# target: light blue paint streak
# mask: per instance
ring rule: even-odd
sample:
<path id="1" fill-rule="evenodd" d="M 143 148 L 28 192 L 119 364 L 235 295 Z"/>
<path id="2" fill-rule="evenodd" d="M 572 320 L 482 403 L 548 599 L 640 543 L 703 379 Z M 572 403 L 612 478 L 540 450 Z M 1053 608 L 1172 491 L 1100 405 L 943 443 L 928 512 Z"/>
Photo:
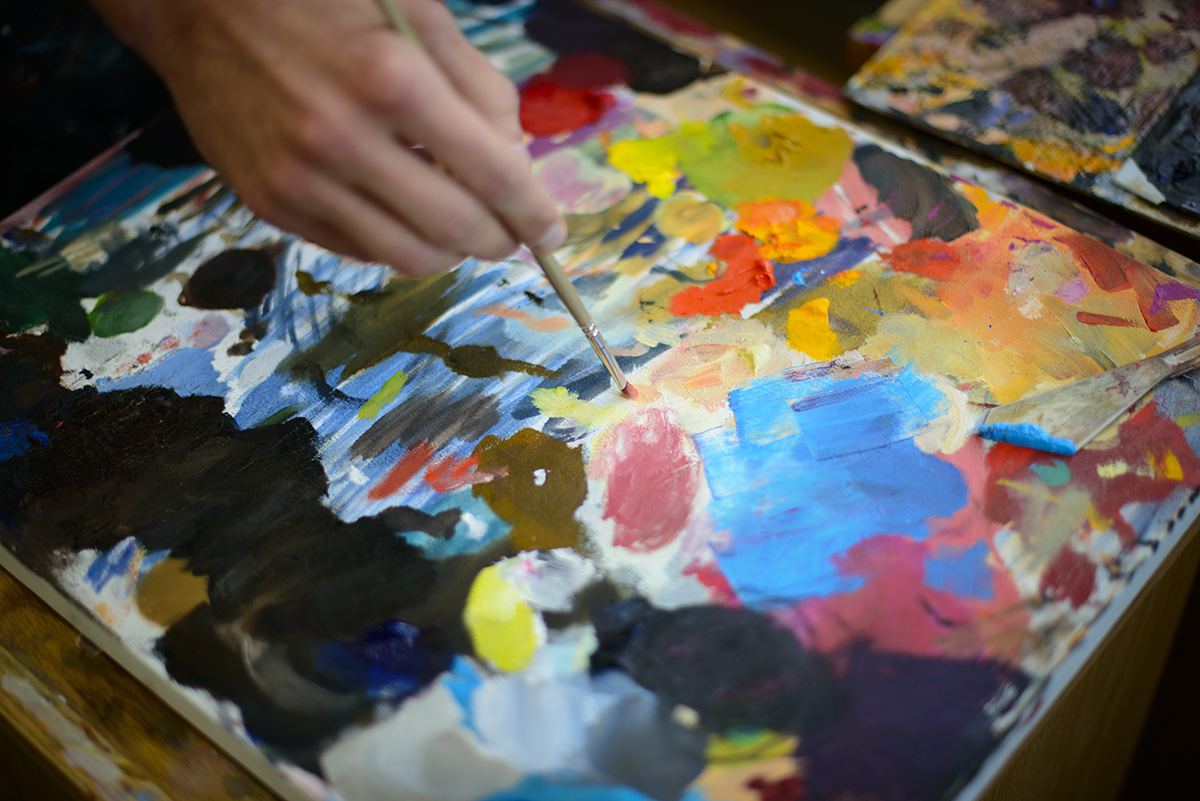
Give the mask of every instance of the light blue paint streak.
<path id="1" fill-rule="evenodd" d="M 992 572 L 987 564 L 988 548 L 985 543 L 980 542 L 971 548 L 962 552 L 927 558 L 924 563 L 925 567 L 924 583 L 929 587 L 963 597 L 971 597 L 986 601 L 993 599 Z"/>
<path id="2" fill-rule="evenodd" d="M 494 514 L 483 500 L 474 496 L 470 487 L 437 495 L 434 504 L 423 509 L 431 516 L 450 509 L 456 509 L 475 518 L 472 522 L 460 519 L 450 539 L 441 539 L 419 531 L 405 532 L 399 534 L 410 544 L 422 550 L 427 557 L 438 560 L 475 552 L 507 536 L 511 530 L 511 525 Z M 473 527 L 484 526 L 483 531 L 472 531 Z"/>
<path id="3" fill-rule="evenodd" d="M 1071 440 L 1052 436 L 1043 428 L 1031 423 L 993 423 L 981 427 L 978 432 L 981 437 L 995 441 L 1062 455 L 1074 455 L 1077 447 Z"/>
<path id="4" fill-rule="evenodd" d="M 559 783 L 542 776 L 528 776 L 512 788 L 487 797 L 484 801 L 650 801 L 649 797 L 629 787 L 611 786 L 592 784 L 579 784 Z"/>
<path id="5" fill-rule="evenodd" d="M 195 348 L 179 348 L 168 352 L 161 360 L 132 375 L 118 378 L 101 378 L 96 381 L 97 388 L 104 392 L 142 387 L 163 387 L 171 389 L 184 396 L 212 396 L 224 398 L 228 390 L 220 380 L 216 369 L 212 366 L 213 354 L 210 350 Z"/>
<path id="6" fill-rule="evenodd" d="M 928 536 L 927 518 L 950 516 L 967 502 L 967 485 L 956 466 L 919 450 L 910 440 L 899 441 L 869 451 L 815 461 L 800 436 L 760 445 L 741 443 L 732 426 L 707 431 L 695 437 L 714 497 L 708 508 L 719 530 L 729 531 L 730 541 L 713 544 L 720 566 L 746 605 L 760 609 L 787 605 L 802 597 L 852 590 L 861 584 L 861 578 L 839 574 L 832 559 L 861 540 L 883 533 L 906 535 L 918 540 Z"/>

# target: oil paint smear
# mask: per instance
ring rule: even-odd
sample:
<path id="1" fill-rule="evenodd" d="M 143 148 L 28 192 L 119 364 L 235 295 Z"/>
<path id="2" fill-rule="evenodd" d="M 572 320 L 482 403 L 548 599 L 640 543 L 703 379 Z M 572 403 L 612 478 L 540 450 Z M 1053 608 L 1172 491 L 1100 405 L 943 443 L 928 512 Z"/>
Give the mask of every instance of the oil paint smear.
<path id="1" fill-rule="evenodd" d="M 1200 475 L 1200 396 L 1189 382 L 1170 382 L 1078 453 L 1060 458 L 974 436 L 982 411 L 1160 351 L 1192 335 L 1200 323 L 1200 295 L 1136 259 L 1146 249 L 1118 229 L 1104 242 L 945 173 L 742 75 L 708 75 L 696 60 L 573 4 L 452 4 L 463 26 L 524 88 L 534 168 L 566 212 L 571 232 L 558 256 L 638 394 L 621 396 L 527 252 L 415 281 L 334 256 L 252 218 L 206 170 L 171 171 L 119 159 L 0 245 L 0 543 L 192 697 L 196 714 L 225 725 L 306 786 L 353 801 L 400 797 L 433 801 L 927 798 L 965 781 L 1031 708 L 1103 611 L 1137 588 L 1146 556 L 1174 548 Z M 1091 80 L 1120 110 L 1036 99 L 1046 77 L 1029 67 L 1002 91 L 1090 130 L 1142 114 L 1131 93 L 1190 54 L 1191 27 L 1165 28 L 1113 5 L 1103 32 L 1091 12 L 1063 16 L 1048 5 L 1029 35 L 1071 34 L 1061 68 Z M 1146 31 L 1136 86 L 1128 63 L 1129 26 Z M 965 24 L 1010 13 L 987 2 Z"/>

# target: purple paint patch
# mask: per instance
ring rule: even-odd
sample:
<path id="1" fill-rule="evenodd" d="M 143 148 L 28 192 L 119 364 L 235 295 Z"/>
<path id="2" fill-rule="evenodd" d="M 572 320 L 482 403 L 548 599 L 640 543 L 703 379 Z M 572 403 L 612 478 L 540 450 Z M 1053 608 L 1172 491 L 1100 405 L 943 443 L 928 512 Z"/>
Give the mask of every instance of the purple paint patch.
<path id="1" fill-rule="evenodd" d="M 1058 288 L 1054 293 L 1055 296 L 1060 298 L 1068 305 L 1076 303 L 1083 298 L 1087 294 L 1088 290 L 1086 283 L 1079 279 L 1076 279 L 1065 283 Z"/>
<path id="2" fill-rule="evenodd" d="M 1186 300 L 1195 300 L 1200 299 L 1200 290 L 1179 282 L 1173 282 L 1156 285 L 1154 292 L 1154 297 L 1150 307 L 1150 313 L 1155 314 L 1162 308 L 1163 304 L 1169 301 Z"/>

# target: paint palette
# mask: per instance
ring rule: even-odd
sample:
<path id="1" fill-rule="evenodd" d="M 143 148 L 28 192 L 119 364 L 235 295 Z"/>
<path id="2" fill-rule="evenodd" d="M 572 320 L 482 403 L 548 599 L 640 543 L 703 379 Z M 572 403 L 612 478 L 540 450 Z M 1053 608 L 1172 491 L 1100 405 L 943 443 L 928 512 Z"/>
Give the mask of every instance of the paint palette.
<path id="1" fill-rule="evenodd" d="M 324 252 L 254 219 L 206 168 L 162 169 L 117 155 L 3 241 L 0 254 L 0 560 L 286 798 L 483 800 L 926 798 L 949 787 L 979 787 L 1069 678 L 1082 636 L 1118 616 L 1191 524 L 1200 476 L 1200 395 L 1190 382 L 1170 382 L 1078 455 L 1062 460 L 973 437 L 982 411 L 1171 346 L 1197 331 L 1200 293 L 1136 260 L 1140 239 L 1104 244 L 1052 219 L 938 171 L 916 156 L 742 75 L 709 76 L 678 52 L 569 6 L 456 6 L 473 36 L 518 65 L 535 169 L 569 215 L 570 240 L 558 254 L 640 395 L 635 403 L 620 397 L 528 254 L 413 282 Z"/>
<path id="2" fill-rule="evenodd" d="M 1193 235 L 1200 234 L 1195 215 L 1198 201 L 1187 168 L 1200 154 L 1200 149 L 1187 132 L 1197 92 L 1187 88 L 1200 67 L 1200 20 L 1194 3 L 1172 0 L 1138 0 L 1107 3 L 1063 2 L 994 2 L 990 0 L 932 0 L 848 83 L 846 92 L 858 102 L 945 135 L 966 146 L 1106 200 Z"/>

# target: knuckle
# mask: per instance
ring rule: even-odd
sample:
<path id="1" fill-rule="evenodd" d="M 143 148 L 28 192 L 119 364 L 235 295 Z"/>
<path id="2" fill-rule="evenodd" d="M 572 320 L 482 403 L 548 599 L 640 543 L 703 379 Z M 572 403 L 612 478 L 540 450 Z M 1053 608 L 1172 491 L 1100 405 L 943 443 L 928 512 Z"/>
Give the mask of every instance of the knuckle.
<path id="1" fill-rule="evenodd" d="M 528 161 L 514 150 L 511 155 L 496 160 L 481 178 L 480 194 L 486 199 L 492 201 L 504 200 L 511 197 L 524 187 L 531 178 Z"/>
<path id="2" fill-rule="evenodd" d="M 293 130 L 294 143 L 298 151 L 304 156 L 319 163 L 338 166 L 346 164 L 351 158 L 353 153 L 353 138 L 352 133 L 335 112 L 324 108 L 311 108 L 302 113 Z"/>
<path id="3" fill-rule="evenodd" d="M 289 202 L 301 204 L 311 203 L 313 193 L 312 182 L 307 169 L 299 160 L 285 156 L 275 156 L 264 165 L 263 180 L 263 200 L 277 207 Z"/>
<path id="4" fill-rule="evenodd" d="M 420 95 L 421 81 L 416 73 L 417 61 L 415 54 L 390 42 L 369 49 L 363 56 L 357 79 L 359 98 L 370 108 L 394 112 L 404 112 L 412 109 L 416 104 Z"/>

